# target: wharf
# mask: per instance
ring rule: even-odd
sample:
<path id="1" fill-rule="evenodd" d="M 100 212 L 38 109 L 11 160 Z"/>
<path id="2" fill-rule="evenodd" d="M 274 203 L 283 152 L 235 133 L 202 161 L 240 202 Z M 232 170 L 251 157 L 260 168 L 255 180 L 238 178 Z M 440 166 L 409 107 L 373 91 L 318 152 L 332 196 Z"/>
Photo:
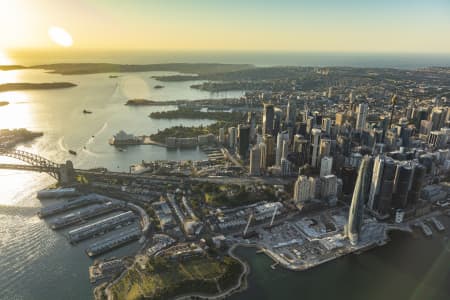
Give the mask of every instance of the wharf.
<path id="1" fill-rule="evenodd" d="M 95 243 L 89 246 L 86 250 L 86 254 L 91 257 L 96 256 L 109 251 L 124 244 L 138 239 L 141 235 L 141 230 L 137 227 L 119 234 L 115 236 L 106 238 Z"/>
<path id="2" fill-rule="evenodd" d="M 110 202 L 105 203 L 93 205 L 85 208 L 75 213 L 71 213 L 67 215 L 60 217 L 56 218 L 56 219 L 49 222 L 52 229 L 58 229 L 69 226 L 75 224 L 83 222 L 88 219 L 107 213 L 119 208 L 119 206 Z"/>
<path id="3" fill-rule="evenodd" d="M 97 199 L 96 198 L 89 195 L 78 198 L 66 201 L 62 203 L 58 203 L 45 207 L 41 208 L 41 210 L 37 213 L 39 217 L 40 218 L 44 218 L 71 210 L 79 207 L 86 206 L 95 202 L 101 202 L 101 200 Z"/>
<path id="4" fill-rule="evenodd" d="M 79 228 L 69 231 L 68 236 L 71 243 L 76 243 L 86 239 L 88 239 L 97 235 L 103 234 L 125 224 L 131 223 L 137 217 L 132 211 L 128 211 L 119 214 L 99 221 L 88 225 L 83 226 Z"/>

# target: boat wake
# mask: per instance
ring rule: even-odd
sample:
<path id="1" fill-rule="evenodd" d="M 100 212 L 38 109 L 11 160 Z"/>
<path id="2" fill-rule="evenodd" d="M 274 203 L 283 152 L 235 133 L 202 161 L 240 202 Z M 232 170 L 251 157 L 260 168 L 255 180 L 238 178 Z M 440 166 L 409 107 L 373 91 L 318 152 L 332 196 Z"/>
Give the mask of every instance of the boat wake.
<path id="1" fill-rule="evenodd" d="M 63 136 L 59 138 L 57 142 L 58 145 L 60 149 L 61 150 L 65 152 L 68 152 L 69 149 L 65 146 L 64 141 L 64 136 Z"/>

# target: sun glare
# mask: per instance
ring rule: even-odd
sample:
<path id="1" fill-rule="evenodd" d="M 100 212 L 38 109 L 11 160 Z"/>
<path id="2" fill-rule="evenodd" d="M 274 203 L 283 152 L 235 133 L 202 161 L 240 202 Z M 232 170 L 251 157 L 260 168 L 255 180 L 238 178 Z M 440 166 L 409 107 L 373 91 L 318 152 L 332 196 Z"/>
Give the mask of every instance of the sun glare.
<path id="1" fill-rule="evenodd" d="M 12 62 L 4 52 L 0 50 L 0 65 L 11 65 L 12 63 Z"/>
<path id="2" fill-rule="evenodd" d="M 73 40 L 70 34 L 64 29 L 60 27 L 56 27 L 54 26 L 49 28 L 48 33 L 52 41 L 61 46 L 65 47 L 69 47 L 73 45 Z"/>

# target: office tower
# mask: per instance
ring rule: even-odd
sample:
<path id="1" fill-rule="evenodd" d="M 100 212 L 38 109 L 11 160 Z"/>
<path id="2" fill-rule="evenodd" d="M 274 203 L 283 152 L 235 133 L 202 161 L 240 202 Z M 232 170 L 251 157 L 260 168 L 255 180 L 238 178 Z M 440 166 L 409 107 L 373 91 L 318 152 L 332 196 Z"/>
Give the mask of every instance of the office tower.
<path id="1" fill-rule="evenodd" d="M 336 201 L 337 189 L 337 177 L 334 175 L 327 175 L 325 176 L 320 178 L 320 192 L 322 200 L 334 202 Z"/>
<path id="2" fill-rule="evenodd" d="M 237 131 L 236 127 L 231 127 L 229 128 L 228 128 L 229 146 L 230 148 L 234 148 L 236 145 L 237 135 Z"/>
<path id="3" fill-rule="evenodd" d="M 393 204 L 394 208 L 402 209 L 406 208 L 407 204 L 407 198 L 411 183 L 412 179 L 413 171 L 410 165 L 404 164 L 402 165 L 398 165 L 395 176 L 394 185 Z"/>
<path id="4" fill-rule="evenodd" d="M 352 109 L 353 101 L 354 103 L 354 98 L 353 91 L 350 91 L 349 96 L 349 105 L 350 109 Z"/>
<path id="5" fill-rule="evenodd" d="M 248 112 L 247 117 L 247 123 L 249 124 L 250 128 L 250 139 L 251 141 L 255 141 L 257 131 L 256 130 L 256 113 L 254 112 Z"/>
<path id="6" fill-rule="evenodd" d="M 311 200 L 311 193 L 310 182 L 307 176 L 302 175 L 300 176 L 299 176 L 294 186 L 294 200 L 296 204 L 302 204 L 306 202 L 307 201 Z"/>
<path id="7" fill-rule="evenodd" d="M 332 168 L 333 158 L 329 156 L 324 156 L 321 160 L 320 173 L 320 177 L 323 177 L 331 174 Z"/>
<path id="8" fill-rule="evenodd" d="M 354 167 L 354 168 L 359 169 L 361 162 L 363 158 L 361 154 L 357 152 L 352 152 L 349 158 L 349 164 Z"/>
<path id="9" fill-rule="evenodd" d="M 220 144 L 223 144 L 221 145 L 225 144 L 225 128 L 220 128 L 219 131 L 219 137 L 218 139 Z"/>
<path id="10" fill-rule="evenodd" d="M 359 241 L 364 214 L 364 205 L 366 197 L 365 193 L 367 182 L 367 170 L 370 160 L 366 155 L 362 161 L 359 170 L 357 178 L 350 208 L 347 229 L 347 235 L 352 245 L 356 245 Z"/>
<path id="11" fill-rule="evenodd" d="M 283 140 L 282 150 L 281 159 L 287 159 L 289 151 L 289 144 L 288 140 L 284 139 L 286 140 Z"/>
<path id="12" fill-rule="evenodd" d="M 282 158 L 281 161 L 280 167 L 281 171 L 281 176 L 286 177 L 291 175 L 291 163 L 286 159 Z"/>
<path id="13" fill-rule="evenodd" d="M 267 148 L 265 143 L 259 143 L 260 155 L 260 166 L 261 172 L 264 172 L 266 170 L 267 166 L 267 160 L 266 162 L 267 156 Z"/>
<path id="14" fill-rule="evenodd" d="M 306 120 L 306 135 L 310 135 L 315 125 L 315 121 L 314 117 L 310 116 L 308 116 Z"/>
<path id="15" fill-rule="evenodd" d="M 258 176 L 260 175 L 261 155 L 261 151 L 259 147 L 258 146 L 254 146 L 250 151 L 250 160 L 249 175 L 252 176 Z"/>
<path id="16" fill-rule="evenodd" d="M 275 164 L 275 143 L 274 139 L 272 135 L 264 135 L 263 137 L 263 141 L 266 146 L 266 165 L 267 167 L 272 166 Z"/>
<path id="17" fill-rule="evenodd" d="M 266 135 L 268 134 L 271 135 L 273 134 L 274 120 L 275 113 L 273 104 L 264 104 L 263 119 L 262 135 Z"/>
<path id="18" fill-rule="evenodd" d="M 446 114 L 442 108 L 435 107 L 432 111 L 430 116 L 430 120 L 432 123 L 432 129 L 433 131 L 438 130 L 443 127 L 444 127 L 445 122 Z"/>
<path id="19" fill-rule="evenodd" d="M 307 126 L 306 122 L 303 122 L 299 123 L 299 124 L 297 133 L 303 136 L 306 136 L 307 134 Z"/>
<path id="20" fill-rule="evenodd" d="M 319 129 L 313 128 L 311 132 L 311 144 L 312 150 L 311 161 L 311 165 L 313 168 L 317 168 L 319 159 L 318 160 L 319 154 L 319 143 L 321 132 L 321 130 Z"/>
<path id="21" fill-rule="evenodd" d="M 320 141 L 320 145 L 319 154 L 321 158 L 325 156 L 330 156 L 331 150 L 331 140 L 327 138 L 322 138 Z"/>
<path id="22" fill-rule="evenodd" d="M 323 118 L 321 128 L 324 133 L 329 136 L 330 136 L 331 132 L 331 125 L 332 123 L 330 118 Z"/>
<path id="23" fill-rule="evenodd" d="M 360 105 L 359 103 L 358 110 L 356 124 L 356 129 L 359 131 L 363 131 L 361 130 L 365 129 L 367 115 L 368 113 L 368 105 L 365 103 L 361 103 Z"/>
<path id="24" fill-rule="evenodd" d="M 345 120 L 345 114 L 342 112 L 338 112 L 340 113 L 336 113 L 335 122 L 336 125 L 338 126 L 342 126 L 344 124 Z"/>
<path id="25" fill-rule="evenodd" d="M 246 125 L 239 125 L 238 130 L 238 141 L 239 139 L 238 146 L 238 153 L 241 158 L 245 158 L 247 157 L 250 143 L 250 127 Z"/>
<path id="26" fill-rule="evenodd" d="M 410 190 L 408 194 L 408 203 L 413 204 L 417 203 L 419 199 L 420 195 L 420 193 L 425 182 L 425 178 L 426 170 L 424 166 L 420 164 L 419 164 L 414 167 L 413 177 Z"/>
<path id="27" fill-rule="evenodd" d="M 281 111 L 277 110 L 275 112 L 273 124 L 273 136 L 277 136 L 280 131 L 282 130 L 281 125 L 282 125 L 281 122 L 282 118 Z"/>
<path id="28" fill-rule="evenodd" d="M 344 195 L 350 195 L 353 193 L 355 186 L 357 175 L 357 169 L 351 166 L 344 166 L 342 169 L 341 173 L 342 183 L 342 191 Z"/>
<path id="29" fill-rule="evenodd" d="M 390 212 L 393 191 L 394 187 L 394 182 L 396 170 L 396 166 L 392 158 L 388 157 L 385 157 L 381 185 L 379 195 L 379 201 L 374 203 L 374 209 L 378 211 L 382 214 L 386 214 Z"/>
<path id="30" fill-rule="evenodd" d="M 377 200 L 378 200 L 378 196 L 379 194 L 383 176 L 384 160 L 384 156 L 378 155 L 375 159 L 373 168 L 371 184 L 369 194 L 369 198 L 368 203 L 367 205 L 369 209 L 374 209 L 376 199 Z"/>
<path id="31" fill-rule="evenodd" d="M 283 142 L 289 140 L 289 136 L 287 132 L 285 131 L 283 132 L 278 133 L 277 138 L 276 157 L 276 163 L 275 161 L 276 166 L 280 166 L 283 152 Z"/>
<path id="32" fill-rule="evenodd" d="M 448 133 L 447 135 L 445 128 L 444 130 L 438 131 L 431 131 L 427 141 L 430 146 L 431 147 L 436 150 L 437 149 L 441 149 L 446 147 L 448 140 Z"/>
<path id="33" fill-rule="evenodd" d="M 432 122 L 427 120 L 421 120 L 420 123 L 420 129 L 419 133 L 423 135 L 427 136 L 431 133 L 432 129 Z"/>
<path id="34" fill-rule="evenodd" d="M 286 115 L 286 123 L 291 126 L 295 125 L 297 112 L 296 110 L 296 106 L 295 101 L 288 100 L 287 110 Z"/>

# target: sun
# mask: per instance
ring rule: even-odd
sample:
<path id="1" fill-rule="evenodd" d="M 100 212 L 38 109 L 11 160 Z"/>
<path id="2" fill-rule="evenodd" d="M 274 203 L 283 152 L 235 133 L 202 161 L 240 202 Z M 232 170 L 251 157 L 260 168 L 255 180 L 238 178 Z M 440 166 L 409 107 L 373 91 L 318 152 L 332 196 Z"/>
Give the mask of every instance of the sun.
<path id="1" fill-rule="evenodd" d="M 73 40 L 70 34 L 64 29 L 60 27 L 59 27 L 54 26 L 49 28 L 48 33 L 52 41 L 61 46 L 65 47 L 69 47 L 73 45 Z"/>
<path id="2" fill-rule="evenodd" d="M 11 65 L 12 63 L 12 62 L 5 53 L 1 50 L 0 51 L 0 65 Z"/>

